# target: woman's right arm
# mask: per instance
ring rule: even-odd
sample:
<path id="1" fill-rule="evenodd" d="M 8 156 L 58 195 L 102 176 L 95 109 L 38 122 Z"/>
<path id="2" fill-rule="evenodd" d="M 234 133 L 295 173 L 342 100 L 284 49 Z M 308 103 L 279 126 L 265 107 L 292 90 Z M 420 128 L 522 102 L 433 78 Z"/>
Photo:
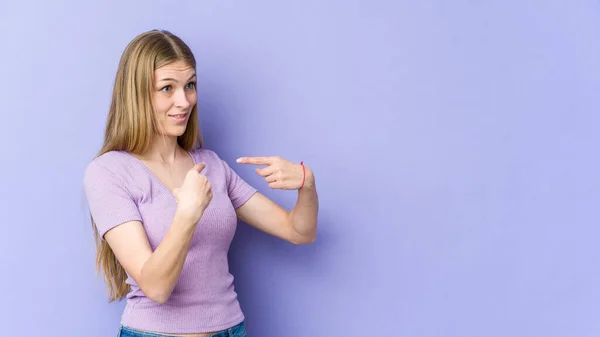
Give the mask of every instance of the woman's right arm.
<path id="1" fill-rule="evenodd" d="M 163 303 L 167 301 L 173 290 L 181 273 L 196 226 L 204 211 L 212 198 L 211 186 L 207 178 L 199 172 L 204 168 L 204 164 L 199 164 L 189 171 L 181 187 L 173 191 L 179 206 L 169 229 L 161 242 L 153 253 L 143 227 L 141 221 L 129 221 L 107 231 L 104 236 L 119 262 L 140 287 L 146 296 L 157 303 Z"/>
<path id="2" fill-rule="evenodd" d="M 192 221 L 176 215 L 166 235 L 153 253 L 152 251 L 141 222 L 137 221 L 127 222 L 108 231 L 105 235 L 105 239 L 110 246 L 119 262 L 140 287 L 146 296 L 155 302 L 162 303 L 167 301 L 180 275 L 196 225 Z"/>

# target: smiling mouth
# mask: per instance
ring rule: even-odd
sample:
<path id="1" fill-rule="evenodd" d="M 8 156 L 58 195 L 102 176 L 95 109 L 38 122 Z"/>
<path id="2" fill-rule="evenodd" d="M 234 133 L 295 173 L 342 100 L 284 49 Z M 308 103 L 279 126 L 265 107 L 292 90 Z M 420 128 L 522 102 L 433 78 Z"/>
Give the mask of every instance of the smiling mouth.
<path id="1" fill-rule="evenodd" d="M 179 114 L 168 114 L 168 118 L 170 118 L 174 123 L 179 124 L 185 124 L 188 118 L 189 114 L 190 113 L 183 113 Z"/>
<path id="2" fill-rule="evenodd" d="M 167 116 L 178 118 L 182 118 L 186 116 L 187 116 L 188 113 L 183 113 L 179 114 L 170 114 Z"/>

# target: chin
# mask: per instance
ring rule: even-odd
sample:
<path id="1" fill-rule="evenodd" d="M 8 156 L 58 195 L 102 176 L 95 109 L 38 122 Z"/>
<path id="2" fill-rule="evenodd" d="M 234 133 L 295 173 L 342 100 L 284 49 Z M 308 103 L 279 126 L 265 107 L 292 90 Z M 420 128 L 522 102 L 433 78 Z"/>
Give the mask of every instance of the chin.
<path id="1" fill-rule="evenodd" d="M 165 135 L 169 137 L 179 137 L 183 135 L 187 129 L 184 127 L 181 128 L 172 128 L 168 130 L 166 130 Z"/>

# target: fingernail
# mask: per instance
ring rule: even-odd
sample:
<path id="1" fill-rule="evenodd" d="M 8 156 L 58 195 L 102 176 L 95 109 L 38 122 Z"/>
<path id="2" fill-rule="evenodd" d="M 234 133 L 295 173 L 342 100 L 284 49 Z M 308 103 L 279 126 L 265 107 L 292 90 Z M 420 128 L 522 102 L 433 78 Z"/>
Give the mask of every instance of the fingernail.
<path id="1" fill-rule="evenodd" d="M 239 158 L 235 161 L 238 163 L 241 163 L 243 160 L 243 158 Z"/>

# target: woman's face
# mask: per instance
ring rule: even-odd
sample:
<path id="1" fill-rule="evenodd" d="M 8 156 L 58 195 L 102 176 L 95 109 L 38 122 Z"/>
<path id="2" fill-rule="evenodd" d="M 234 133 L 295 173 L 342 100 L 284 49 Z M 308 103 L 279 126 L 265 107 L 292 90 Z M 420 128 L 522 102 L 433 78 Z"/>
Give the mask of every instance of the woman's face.
<path id="1" fill-rule="evenodd" d="M 162 135 L 176 137 L 181 136 L 185 131 L 192 109 L 197 102 L 196 81 L 196 76 L 195 69 L 182 61 L 177 61 L 155 70 L 155 86 L 153 94 L 153 100 L 156 116 L 159 126 L 159 131 Z"/>

